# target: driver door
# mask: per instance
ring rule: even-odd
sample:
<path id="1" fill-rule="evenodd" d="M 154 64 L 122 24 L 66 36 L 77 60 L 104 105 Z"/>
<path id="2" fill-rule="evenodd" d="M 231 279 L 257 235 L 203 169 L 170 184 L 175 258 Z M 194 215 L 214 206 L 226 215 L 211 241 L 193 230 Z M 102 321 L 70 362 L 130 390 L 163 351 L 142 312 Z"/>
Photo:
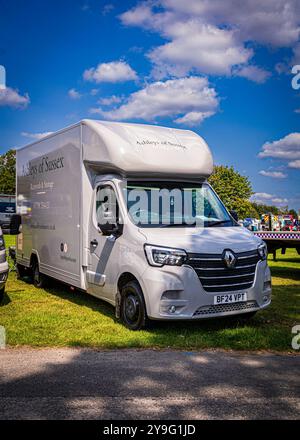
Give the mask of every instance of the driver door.
<path id="1" fill-rule="evenodd" d="M 116 223 L 119 218 L 119 208 L 116 193 L 112 183 L 108 182 L 99 184 L 95 190 L 92 213 L 89 226 L 89 255 L 87 275 L 88 292 L 98 297 L 113 301 L 113 295 L 110 280 L 113 276 L 113 272 L 116 267 L 116 261 L 114 257 L 116 245 L 116 239 L 113 235 L 109 236 L 103 234 L 100 229 L 99 224 L 105 221 L 106 218 L 114 216 Z"/>

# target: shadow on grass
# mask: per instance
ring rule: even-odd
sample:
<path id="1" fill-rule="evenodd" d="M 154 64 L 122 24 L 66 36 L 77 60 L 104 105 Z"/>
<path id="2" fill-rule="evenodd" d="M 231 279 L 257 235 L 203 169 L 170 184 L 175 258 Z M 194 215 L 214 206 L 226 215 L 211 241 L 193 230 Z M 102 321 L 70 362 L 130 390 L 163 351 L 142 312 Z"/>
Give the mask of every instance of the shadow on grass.
<path id="1" fill-rule="evenodd" d="M 249 319 L 245 316 L 237 316 L 189 320 L 182 320 L 174 322 L 159 320 L 150 320 L 146 331 L 155 334 L 162 334 L 165 332 L 169 332 L 173 333 L 185 331 L 191 332 L 200 330 L 209 331 L 227 329 L 243 328 L 251 323 L 255 323 L 255 318 Z M 120 322 L 115 316 L 115 310 L 113 306 L 106 302 L 98 298 L 92 296 L 82 291 L 78 290 L 71 291 L 69 287 L 55 280 L 49 280 L 48 285 L 44 289 L 47 293 L 71 302 L 77 305 L 88 307 L 93 311 L 99 312 L 103 315 L 112 319 L 115 323 Z"/>
<path id="2" fill-rule="evenodd" d="M 10 297 L 9 296 L 5 290 L 4 295 L 2 301 L 0 301 L 0 307 L 3 306 L 8 305 L 11 301 Z"/>
<path id="3" fill-rule="evenodd" d="M 298 299 L 298 285 L 275 285 L 274 290 L 273 302 L 270 307 L 263 311 L 259 311 L 255 317 L 248 320 L 245 315 L 240 317 L 236 316 L 217 318 L 191 320 L 187 321 L 150 321 L 150 325 L 146 331 L 153 339 L 153 343 L 157 342 L 161 346 L 161 336 L 167 333 L 174 338 L 178 337 L 183 334 L 187 335 L 196 336 L 202 331 L 209 337 L 209 333 L 226 330 L 245 329 L 251 327 L 254 331 L 258 330 L 263 332 L 270 331 L 269 324 L 272 323 L 272 328 L 277 322 L 289 324 L 295 313 L 296 306 Z M 91 310 L 111 319 L 116 323 L 120 322 L 115 318 L 114 307 L 104 301 L 94 297 L 82 291 L 77 290 L 71 291 L 69 287 L 53 279 L 49 279 L 48 284 L 44 290 L 49 294 L 73 303 L 79 306 L 87 307 Z M 282 260 L 283 265 L 271 268 L 273 276 L 294 280 L 296 281 L 300 279 L 300 270 L 287 267 L 284 267 L 284 263 L 289 260 Z M 25 282 L 29 283 L 31 278 L 24 278 Z M 300 263 L 300 258 L 294 260 Z M 83 345 L 80 343 L 73 345 Z"/>
<path id="4" fill-rule="evenodd" d="M 300 281 L 300 266 L 299 264 L 299 268 L 293 268 L 281 266 L 276 267 L 278 266 L 271 267 L 271 275 L 274 277 L 289 279 L 296 281 Z"/>

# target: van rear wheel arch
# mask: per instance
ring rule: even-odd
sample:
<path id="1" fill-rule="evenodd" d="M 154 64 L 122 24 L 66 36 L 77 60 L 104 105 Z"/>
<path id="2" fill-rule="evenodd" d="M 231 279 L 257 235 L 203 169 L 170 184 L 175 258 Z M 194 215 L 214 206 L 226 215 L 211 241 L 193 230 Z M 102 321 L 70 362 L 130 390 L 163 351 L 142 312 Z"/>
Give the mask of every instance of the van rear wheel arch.
<path id="1" fill-rule="evenodd" d="M 39 260 L 37 255 L 33 253 L 31 256 L 30 260 L 30 264 L 32 275 L 32 279 L 34 286 L 38 288 L 42 288 L 44 287 L 46 283 L 46 279 L 45 275 L 40 272 L 39 265 Z"/>

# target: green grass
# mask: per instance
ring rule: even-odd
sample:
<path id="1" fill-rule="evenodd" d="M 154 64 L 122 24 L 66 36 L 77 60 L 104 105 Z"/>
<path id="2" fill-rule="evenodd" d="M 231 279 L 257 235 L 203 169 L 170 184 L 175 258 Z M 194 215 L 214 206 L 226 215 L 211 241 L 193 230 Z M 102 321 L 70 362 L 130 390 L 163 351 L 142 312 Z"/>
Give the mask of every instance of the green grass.
<path id="1" fill-rule="evenodd" d="M 288 250 L 285 256 L 278 255 L 279 259 L 276 263 L 269 257 L 273 278 L 273 298 L 272 305 L 264 311 L 258 313 L 253 319 L 246 323 L 232 319 L 173 323 L 155 322 L 150 329 L 138 332 L 129 331 L 114 318 L 114 311 L 111 306 L 84 293 L 72 292 L 67 288 L 57 283 L 46 289 L 37 289 L 30 284 L 17 280 L 14 272 L 10 273 L 4 301 L 0 309 L 0 324 L 5 326 L 9 346 L 26 345 L 39 347 L 44 346 L 79 346 L 105 348 L 177 348 L 186 350 L 216 348 L 246 350 L 258 350 L 291 351 L 292 326 L 300 323 L 300 258 L 294 250 Z M 7 246 L 12 244 L 13 237 L 7 237 L 6 242 Z"/>

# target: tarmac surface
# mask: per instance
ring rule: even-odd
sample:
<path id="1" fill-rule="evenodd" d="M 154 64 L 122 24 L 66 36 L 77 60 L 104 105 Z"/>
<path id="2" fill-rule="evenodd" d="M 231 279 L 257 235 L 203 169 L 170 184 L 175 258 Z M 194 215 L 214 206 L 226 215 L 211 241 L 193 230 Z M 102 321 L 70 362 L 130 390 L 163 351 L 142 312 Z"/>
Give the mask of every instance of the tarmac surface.
<path id="1" fill-rule="evenodd" d="M 300 355 L 281 355 L 266 353 L 251 354 L 238 352 L 210 351 L 195 352 L 150 350 L 121 350 L 99 351 L 88 349 L 68 348 L 35 349 L 23 348 L 9 348 L 0 351 L 0 419 L 176 419 L 299 419 L 300 409 Z"/>

